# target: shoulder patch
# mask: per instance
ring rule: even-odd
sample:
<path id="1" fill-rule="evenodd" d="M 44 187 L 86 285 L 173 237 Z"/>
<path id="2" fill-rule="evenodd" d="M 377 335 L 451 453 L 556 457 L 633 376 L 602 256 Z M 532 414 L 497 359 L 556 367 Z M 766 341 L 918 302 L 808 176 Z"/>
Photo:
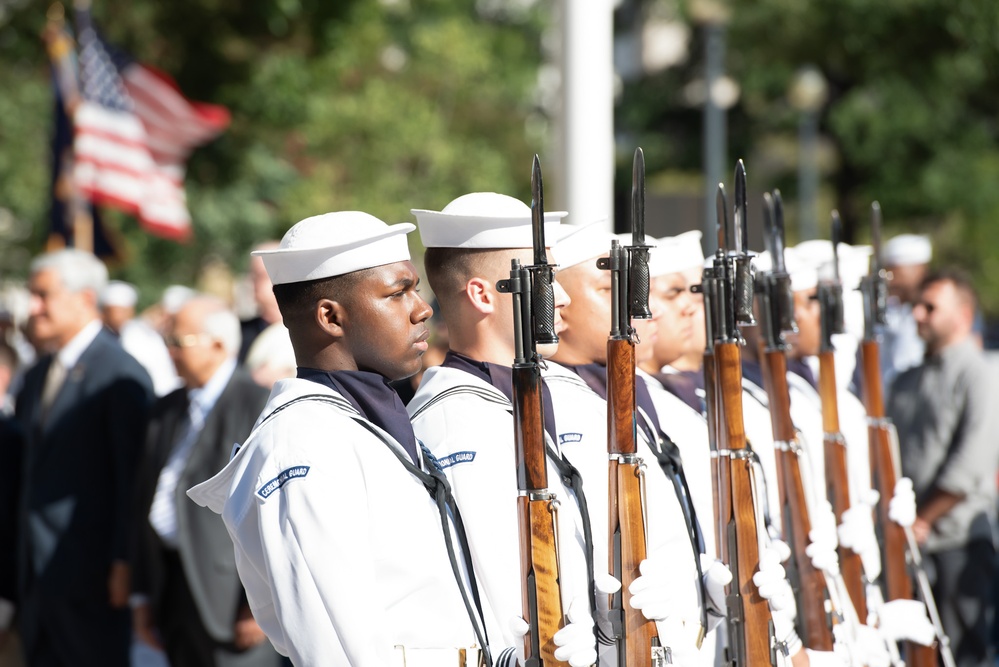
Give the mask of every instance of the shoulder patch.
<path id="1" fill-rule="evenodd" d="M 583 434 L 579 433 L 562 433 L 558 435 L 559 440 L 559 444 L 574 443 L 580 442 L 583 438 Z"/>
<path id="2" fill-rule="evenodd" d="M 269 481 L 257 490 L 257 495 L 264 499 L 267 498 L 287 483 L 296 478 L 305 477 L 310 470 L 310 466 L 295 466 L 282 471 L 278 476 Z"/>
<path id="3" fill-rule="evenodd" d="M 462 463 L 474 462 L 477 452 L 473 451 L 462 451 L 460 452 L 456 452 L 437 459 L 440 469 L 444 469 Z"/>

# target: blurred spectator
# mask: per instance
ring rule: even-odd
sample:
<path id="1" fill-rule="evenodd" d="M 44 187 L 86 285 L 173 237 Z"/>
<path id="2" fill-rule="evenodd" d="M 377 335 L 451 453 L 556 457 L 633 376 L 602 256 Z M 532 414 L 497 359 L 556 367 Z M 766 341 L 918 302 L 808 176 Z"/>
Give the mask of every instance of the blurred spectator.
<path id="1" fill-rule="evenodd" d="M 12 392 L 14 379 L 19 369 L 19 362 L 17 353 L 13 346 L 0 338 L 0 417 L 7 417 L 13 415 L 14 403 Z"/>
<path id="2" fill-rule="evenodd" d="M 151 326 L 144 321 L 135 318 L 135 308 L 138 298 L 137 290 L 131 284 L 120 281 L 111 281 L 102 292 L 100 302 L 103 321 L 110 330 L 119 336 L 122 347 L 142 365 L 151 377 L 156 396 L 163 396 L 178 388 L 181 384 L 161 335 Z"/>
<path id="3" fill-rule="evenodd" d="M 255 381 L 269 390 L 278 380 L 296 376 L 297 370 L 296 358 L 288 330 L 282 323 L 275 323 L 266 328 L 256 339 L 250 347 L 245 358 L 244 365 Z"/>
<path id="4" fill-rule="evenodd" d="M 280 311 L 273 293 L 273 285 L 265 269 L 261 257 L 251 256 L 249 267 L 249 273 L 253 289 L 253 295 L 257 308 L 257 316 L 241 322 L 242 342 L 238 359 L 240 363 L 244 363 L 250 348 L 256 338 L 271 325 L 282 322 Z M 252 251 L 276 249 L 279 245 L 279 241 L 266 241 L 254 247 Z"/>
<path id="5" fill-rule="evenodd" d="M 972 285 L 963 274 L 952 270 L 926 276 L 915 299 L 913 314 L 919 335 L 926 344 L 925 362 L 897 375 L 886 409 L 898 429 L 903 473 L 912 480 L 917 500 L 917 513 L 912 529 L 934 574 L 933 592 L 958 665 L 992 665 L 990 634 L 996 529 L 996 473 L 999 466 L 999 412 L 995 411 L 999 400 L 991 368 L 971 335 L 977 300 Z"/>
<path id="6" fill-rule="evenodd" d="M 17 598 L 15 550 L 17 515 L 17 504 L 20 488 L 23 434 L 19 424 L 13 417 L 13 401 L 9 393 L 10 383 L 17 368 L 17 355 L 12 346 L 0 338 L 0 431 L 0 546 L 0 592 L 0 667 L 14 667 L 23 664 L 20 655 L 20 641 L 12 627 Z"/>
<path id="7" fill-rule="evenodd" d="M 903 234 L 886 241 L 883 250 L 883 264 L 890 273 L 888 282 L 889 296 L 886 314 L 887 321 L 881 345 L 881 366 L 886 388 L 890 386 L 893 378 L 899 373 L 922 362 L 925 347 L 917 332 L 916 322 L 913 316 L 913 306 L 919 297 L 921 284 L 927 273 L 932 254 L 932 244 L 927 236 Z"/>
<path id="8" fill-rule="evenodd" d="M 150 421 L 146 450 L 139 477 L 138 553 L 133 604 L 136 637 L 165 651 L 172 665 L 180 667 L 208 667 L 216 665 L 278 665 L 278 657 L 250 613 L 237 573 L 231 542 L 220 516 L 187 500 L 184 490 L 213 476 L 227 464 L 234 444 L 245 440 L 265 404 L 269 392 L 254 383 L 245 370 L 236 367 L 236 357 L 240 343 L 239 321 L 223 302 L 213 297 L 199 296 L 188 300 L 174 317 L 167 339 L 174 364 L 185 386 L 156 402 Z"/>
<path id="9" fill-rule="evenodd" d="M 31 263 L 29 285 L 31 296 L 29 329 L 42 349 L 53 349 L 28 371 L 16 402 L 16 415 L 23 428 L 25 439 L 18 545 L 19 625 L 29 665 L 78 665 L 95 664 L 123 667 L 128 664 L 130 637 L 129 599 L 131 570 L 130 554 L 135 474 L 141 442 L 145 432 L 152 389 L 148 375 L 103 326 L 98 312 L 98 295 L 107 283 L 107 268 L 91 254 L 76 250 L 64 250 L 39 256 Z"/>

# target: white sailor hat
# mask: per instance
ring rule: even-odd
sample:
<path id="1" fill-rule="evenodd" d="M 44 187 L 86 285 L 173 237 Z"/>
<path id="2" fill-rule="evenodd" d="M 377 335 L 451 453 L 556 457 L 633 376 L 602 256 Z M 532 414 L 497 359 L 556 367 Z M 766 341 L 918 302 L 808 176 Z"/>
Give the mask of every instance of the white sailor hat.
<path id="1" fill-rule="evenodd" d="M 585 225 L 562 224 L 559 228 L 556 243 L 552 248 L 552 253 L 555 263 L 563 270 L 580 264 L 588 260 L 604 256 L 608 254 L 615 235 L 606 229 L 607 220 L 601 220 Z"/>
<path id="2" fill-rule="evenodd" d="M 389 225 L 372 215 L 358 211 L 342 211 L 313 216 L 297 223 L 284 235 L 277 249 L 253 251 L 252 255 L 262 259 L 272 283 L 276 285 L 328 278 L 387 264 L 410 260 L 410 255 L 406 235 L 416 228 L 410 223 Z"/>
<path id="3" fill-rule="evenodd" d="M 651 240 L 649 244 L 654 246 L 650 253 L 649 265 L 650 277 L 654 278 L 673 273 L 678 273 L 703 267 L 705 259 L 700 243 L 701 232 L 697 230 L 692 230 L 673 237 L 666 237 Z M 629 243 L 631 235 L 626 235 Z"/>
<path id="4" fill-rule="evenodd" d="M 130 308 L 136 305 L 138 298 L 138 292 L 134 286 L 126 282 L 114 280 L 108 282 L 107 286 L 103 289 L 100 295 L 100 304 L 103 306 L 113 306 Z"/>
<path id="5" fill-rule="evenodd" d="M 930 239 L 926 235 L 902 234 L 889 239 L 885 244 L 883 250 L 883 262 L 885 266 L 901 266 L 925 264 L 929 263 L 932 257 L 932 245 Z"/>
<path id="6" fill-rule="evenodd" d="M 791 288 L 793 292 L 804 291 L 814 289 L 818 283 L 818 272 L 815 267 L 803 259 L 799 254 L 796 247 L 792 248 L 785 248 L 784 256 L 785 262 L 785 268 L 790 277 L 791 283 Z M 768 253 L 767 261 L 772 263 L 772 259 Z M 756 258 L 755 262 L 760 258 Z M 761 265 L 757 262 L 757 266 Z"/>
<path id="7" fill-rule="evenodd" d="M 873 251 L 872 246 L 852 246 L 841 242 L 837 247 L 839 258 L 839 266 L 840 278 L 845 289 L 850 290 L 857 288 L 862 278 L 869 273 L 870 257 Z M 831 279 L 833 275 L 833 259 L 832 244 L 830 240 L 809 240 L 798 244 L 795 248 L 797 257 L 814 268 L 821 279 Z"/>
<path id="8" fill-rule="evenodd" d="M 518 199 L 505 195 L 487 192 L 465 194 L 452 201 L 441 211 L 412 209 L 425 248 L 440 247 L 475 249 L 531 248 L 533 244 L 531 209 Z M 556 243 L 560 220 L 568 214 L 564 211 L 544 213 L 546 244 L 551 247 Z"/>
<path id="9" fill-rule="evenodd" d="M 171 285 L 164 289 L 161 299 L 161 303 L 165 312 L 171 315 L 176 314 L 187 301 L 196 296 L 195 290 L 183 285 Z"/>

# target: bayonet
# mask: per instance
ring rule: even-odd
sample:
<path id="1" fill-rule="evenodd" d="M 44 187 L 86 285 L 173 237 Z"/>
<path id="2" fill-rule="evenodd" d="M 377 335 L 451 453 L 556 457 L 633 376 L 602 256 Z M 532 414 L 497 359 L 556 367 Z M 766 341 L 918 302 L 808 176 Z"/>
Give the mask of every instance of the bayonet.
<path id="1" fill-rule="evenodd" d="M 635 151 L 633 163 L 632 210 L 632 245 L 628 249 L 630 269 L 629 278 L 628 312 L 631 318 L 642 319 L 652 319 L 648 303 L 650 278 L 648 265 L 650 248 L 645 239 L 645 163 L 643 150 L 639 147 Z"/>
<path id="2" fill-rule="evenodd" d="M 554 344 L 559 341 L 555 331 L 554 318 L 555 311 L 553 286 L 554 276 L 554 268 L 547 260 L 547 247 L 545 237 L 545 223 L 542 174 L 539 157 L 535 155 L 533 160 L 531 184 L 532 188 L 532 201 L 531 205 L 534 263 L 529 269 L 532 274 L 533 326 L 536 345 Z"/>

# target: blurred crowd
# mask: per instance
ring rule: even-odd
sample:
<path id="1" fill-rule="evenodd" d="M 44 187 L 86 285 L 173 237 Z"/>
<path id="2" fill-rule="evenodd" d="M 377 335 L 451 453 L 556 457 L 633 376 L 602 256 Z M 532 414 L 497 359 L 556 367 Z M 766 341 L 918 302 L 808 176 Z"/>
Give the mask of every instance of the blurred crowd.
<path id="1" fill-rule="evenodd" d="M 189 501 L 183 491 L 215 474 L 229 459 L 234 445 L 247 439 L 275 381 L 296 375 L 295 354 L 262 262 L 254 256 L 246 279 L 252 288 L 253 316 L 240 320 L 229 299 L 171 284 L 151 307 L 138 311 L 139 293 L 132 284 L 109 280 L 105 265 L 88 253 L 66 249 L 37 257 L 27 284 L 0 293 L 0 559 L 0 666 L 82 664 L 70 656 L 92 655 L 94 665 L 201 665 L 278 665 L 281 660 L 254 621 L 237 575 L 232 546 L 219 517 Z M 887 244 L 884 260 L 892 275 L 882 358 L 886 384 L 901 376 L 903 390 L 917 392 L 926 378 L 913 372 L 929 354 L 962 342 L 966 332 L 980 353 L 982 331 L 971 284 L 955 274 L 926 280 L 932 251 L 926 238 L 904 235 Z M 424 366 L 438 364 L 447 350 L 447 330 L 436 328 Z M 419 375 L 396 387 L 405 401 L 412 397 Z M 700 349 L 689 351 L 694 369 L 700 365 Z M 672 364 L 681 372 L 685 360 Z M 272 241 L 256 249 L 277 247 Z"/>

